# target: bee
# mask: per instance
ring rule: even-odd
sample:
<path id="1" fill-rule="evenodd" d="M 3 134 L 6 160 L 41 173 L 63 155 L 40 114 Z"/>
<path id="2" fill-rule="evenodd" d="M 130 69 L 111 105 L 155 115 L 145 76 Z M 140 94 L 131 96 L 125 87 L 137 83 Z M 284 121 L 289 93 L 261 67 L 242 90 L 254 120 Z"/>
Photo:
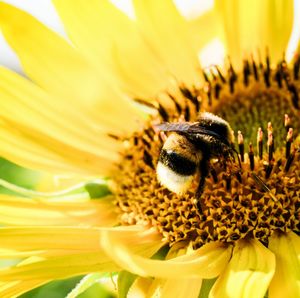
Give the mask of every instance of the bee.
<path id="1" fill-rule="evenodd" d="M 196 193 L 196 198 L 199 199 L 204 189 L 205 184 L 205 180 L 209 173 L 210 161 L 215 157 L 226 166 L 226 162 L 234 157 L 235 150 L 233 146 L 233 137 L 232 130 L 228 122 L 221 118 L 211 113 L 203 112 L 199 116 L 196 122 L 185 122 L 169 123 L 167 122 L 156 125 L 157 129 L 163 132 L 168 132 L 172 133 L 167 138 L 160 152 L 156 169 L 158 181 L 169 190 L 178 194 L 184 194 L 190 189 L 196 176 L 200 177 Z"/>

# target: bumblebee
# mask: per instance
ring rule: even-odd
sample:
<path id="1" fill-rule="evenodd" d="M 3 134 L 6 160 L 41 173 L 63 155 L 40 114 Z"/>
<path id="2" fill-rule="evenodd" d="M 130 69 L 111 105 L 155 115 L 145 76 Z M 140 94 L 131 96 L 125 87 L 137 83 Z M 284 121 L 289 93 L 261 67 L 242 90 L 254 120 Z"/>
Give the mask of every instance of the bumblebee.
<path id="1" fill-rule="evenodd" d="M 196 122 L 184 122 L 170 123 L 166 122 L 155 126 L 159 131 L 172 133 L 167 138 L 160 152 L 156 171 L 157 177 L 161 184 L 173 192 L 180 194 L 184 194 L 191 186 L 196 176 L 200 178 L 196 193 L 196 198 L 199 198 L 204 190 L 205 180 L 209 173 L 209 167 L 211 159 L 215 158 L 225 163 L 236 152 L 233 147 L 233 136 L 231 127 L 225 120 L 213 114 L 206 112 L 202 112 L 199 116 Z"/>

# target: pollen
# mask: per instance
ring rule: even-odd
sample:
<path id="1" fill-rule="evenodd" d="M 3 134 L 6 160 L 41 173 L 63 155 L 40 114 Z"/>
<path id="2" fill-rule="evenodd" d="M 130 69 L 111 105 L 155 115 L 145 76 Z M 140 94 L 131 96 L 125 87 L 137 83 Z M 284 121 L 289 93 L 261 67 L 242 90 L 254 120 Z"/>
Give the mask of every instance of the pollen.
<path id="1" fill-rule="evenodd" d="M 181 84 L 176 94 L 167 93 L 163 103 L 158 102 L 156 106 L 157 114 L 147 123 L 143 129 L 124 141 L 123 159 L 115 175 L 112 191 L 115 195 L 115 203 L 119 211 L 120 225 L 142 224 L 154 226 L 171 245 L 180 241 L 191 243 L 195 249 L 211 241 L 219 241 L 231 243 L 243 238 L 255 238 L 268 246 L 268 239 L 275 231 L 284 232 L 293 231 L 299 235 L 300 229 L 300 94 L 300 58 L 295 58 L 291 67 L 283 60 L 275 67 L 271 67 L 270 58 L 266 56 L 266 61 L 257 64 L 252 58 L 244 61 L 244 69 L 237 73 L 229 62 L 227 74 L 223 74 L 218 67 L 203 70 L 205 85 L 201 88 L 188 88 Z M 197 176 L 188 192 L 178 195 L 170 191 L 159 183 L 156 172 L 158 158 L 166 136 L 156 130 L 153 123 L 186 121 L 195 122 L 199 111 L 207 111 L 217 115 L 228 121 L 233 131 L 234 146 L 238 153 L 240 162 L 236 159 L 235 163 L 224 164 L 215 159 L 211 160 L 209 166 L 209 174 L 206 179 L 205 187 L 200 199 L 200 206 L 196 204 Z M 139 98 L 139 103 L 147 103 Z"/>

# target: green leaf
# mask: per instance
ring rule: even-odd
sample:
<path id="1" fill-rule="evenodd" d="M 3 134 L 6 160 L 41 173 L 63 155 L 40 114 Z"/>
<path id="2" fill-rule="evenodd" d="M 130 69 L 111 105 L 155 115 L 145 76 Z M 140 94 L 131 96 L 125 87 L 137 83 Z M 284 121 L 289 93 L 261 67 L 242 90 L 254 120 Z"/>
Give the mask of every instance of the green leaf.
<path id="1" fill-rule="evenodd" d="M 137 277 L 137 275 L 135 275 L 127 271 L 121 271 L 118 275 L 118 297 L 121 298 L 126 298 L 129 290 L 134 281 Z"/>
<path id="2" fill-rule="evenodd" d="M 85 185 L 85 189 L 89 194 L 91 199 L 92 198 L 100 198 L 107 195 L 111 193 L 106 183 L 98 183 L 90 182 Z"/>
<path id="3" fill-rule="evenodd" d="M 166 257 L 170 249 L 171 248 L 167 245 L 166 245 L 162 247 L 151 257 L 151 259 L 158 260 L 164 260 Z"/>
<path id="4" fill-rule="evenodd" d="M 29 189 L 34 189 L 38 183 L 40 179 L 41 175 L 39 172 L 33 171 L 19 166 L 2 158 L 0 158 L 0 179 L 4 179 L 4 180 L 16 185 Z M 15 194 L 15 193 L 3 187 L 0 187 L 0 193 Z"/>
<path id="5" fill-rule="evenodd" d="M 93 285 L 84 292 L 78 296 L 76 297 L 79 298 L 116 298 L 116 295 L 109 291 L 102 285 L 99 283 L 97 283 Z"/>
<path id="6" fill-rule="evenodd" d="M 67 296 L 66 298 L 73 298 L 77 297 L 84 292 L 89 288 L 95 284 L 95 283 L 99 283 L 100 279 L 105 275 L 98 273 L 92 273 L 83 277 L 80 281 L 72 290 Z"/>
<path id="7" fill-rule="evenodd" d="M 198 298 L 207 298 L 209 297 L 209 293 L 217 278 L 213 278 L 215 279 L 205 279 L 202 281 L 201 290 L 199 295 Z"/>

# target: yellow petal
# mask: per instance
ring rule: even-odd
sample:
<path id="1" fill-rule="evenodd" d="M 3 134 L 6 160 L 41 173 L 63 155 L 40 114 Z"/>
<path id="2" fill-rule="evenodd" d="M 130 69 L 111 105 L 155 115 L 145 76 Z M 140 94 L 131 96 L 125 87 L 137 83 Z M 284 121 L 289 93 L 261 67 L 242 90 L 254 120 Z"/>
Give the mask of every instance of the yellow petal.
<path id="1" fill-rule="evenodd" d="M 151 276 L 165 278 L 177 278 L 179 271 L 182 278 L 187 277 L 195 277 L 212 278 L 220 274 L 230 259 L 231 248 L 227 247 L 220 243 L 210 243 L 195 251 L 190 254 L 167 260 L 150 260 L 134 254 L 131 250 L 129 246 L 125 246 L 123 242 L 113 235 L 105 231 L 102 240 L 102 245 L 108 255 L 114 258 L 117 263 L 126 270 L 144 277 Z"/>
<path id="2" fill-rule="evenodd" d="M 154 279 L 141 277 L 137 277 L 132 285 L 129 290 L 127 297 L 130 298 L 158 297 L 165 298 L 174 298 L 172 297 L 180 298 L 184 298 L 188 295 L 189 298 L 198 297 L 199 295 L 202 283 L 202 278 L 191 278 L 187 279 L 183 278 L 173 279 Z"/>
<path id="3" fill-rule="evenodd" d="M 72 165 L 67 164 L 61 160 L 58 159 L 56 155 L 51 153 L 46 148 L 34 143 L 23 136 L 18 134 L 16 129 L 12 131 L 12 127 L 5 125 L 0 121 L 0 145 L 0 154 L 7 159 L 11 160 L 20 165 L 23 165 L 29 168 L 42 170 L 48 171 L 54 173 L 72 173 L 73 170 L 77 172 Z"/>
<path id="4" fill-rule="evenodd" d="M 65 256 L 70 254 L 74 254 L 74 250 L 62 249 L 41 250 L 33 250 L 19 251 L 12 249 L 0 249 L 0 257 L 2 262 L 6 260 L 14 260 L 27 259 L 32 257 L 33 256 L 38 257 L 44 260 L 49 258 Z M 85 250 L 81 252 L 85 253 Z"/>
<path id="5" fill-rule="evenodd" d="M 284 297 L 300 297 L 300 237 L 291 232 L 287 234 L 276 234 L 271 237 L 269 243 L 269 247 L 271 251 L 275 254 L 276 260 L 276 269 L 274 277 L 270 285 L 269 292 L 269 298 Z"/>
<path id="6" fill-rule="evenodd" d="M 138 25 L 147 42 L 160 58 L 161 62 L 165 64 L 167 69 L 171 75 L 175 77 L 179 82 L 183 82 L 189 85 L 199 83 L 199 62 L 197 56 L 197 52 L 194 47 L 186 20 L 181 16 L 174 5 L 173 1 L 169 0 L 162 1 L 158 0 L 149 1 L 137 0 L 133 1 L 135 9 Z"/>
<path id="7" fill-rule="evenodd" d="M 45 283 L 51 280 L 68 278 L 73 276 L 87 274 L 93 272 L 109 272 L 121 270 L 118 266 L 117 266 L 101 252 L 94 252 L 90 253 L 84 252 L 73 254 L 67 254 L 62 256 L 50 257 L 47 259 L 34 262 L 10 268 L 6 268 L 0 271 L 0 281 L 13 281 L 17 280 L 27 282 L 29 283 L 26 291 L 30 290 L 30 280 L 39 280 Z M 0 295 L 2 294 L 0 290 Z"/>
<path id="8" fill-rule="evenodd" d="M 112 197 L 103 198 L 98 200 L 86 200 L 82 202 L 68 202 L 55 200 L 54 202 L 50 200 L 17 198 L 0 194 L 0 223 L 7 225 L 26 225 L 63 226 L 114 226 L 118 221 Z"/>
<path id="9" fill-rule="evenodd" d="M 153 284 L 153 280 L 149 278 L 137 277 L 133 283 L 132 285 L 131 285 L 126 297 L 129 298 L 137 298 L 152 297 L 149 292 L 149 287 L 150 289 L 152 282 Z M 148 297 L 147 295 L 148 293 Z"/>
<path id="10" fill-rule="evenodd" d="M 3 68 L 0 68 L 0 114 L 2 117 L 0 124 L 1 139 L 3 143 L 0 150 L 3 156 L 7 158 L 17 157 L 16 162 L 20 160 L 24 159 L 23 164 L 30 168 L 30 160 L 32 163 L 47 162 L 51 164 L 52 159 L 54 166 L 57 162 L 62 164 L 61 169 L 65 166 L 72 167 L 75 172 L 91 172 L 97 173 L 103 167 L 112 166 L 112 161 L 118 160 L 118 155 L 114 151 L 121 145 L 109 138 L 99 131 L 98 138 L 95 138 L 95 132 L 88 129 L 84 122 L 79 119 L 75 120 L 74 115 L 68 115 L 67 110 L 61 111 L 61 106 L 53 104 L 52 97 L 50 97 L 42 90 L 25 79 Z M 26 154 L 30 156 L 30 152 L 34 154 L 32 160 L 26 159 Z M 27 150 L 23 156 L 21 147 L 23 144 Z M 20 145 L 14 148 L 16 142 Z"/>
<path id="11" fill-rule="evenodd" d="M 208 11 L 196 18 L 188 21 L 188 26 L 190 27 L 191 33 L 193 37 L 193 41 L 196 49 L 200 50 L 208 44 L 212 40 L 217 37 L 219 37 L 223 34 L 223 30 L 220 18 L 219 19 L 216 10 L 212 9 L 213 10 Z M 201 34 L 198 33 L 201 32 Z"/>
<path id="12" fill-rule="evenodd" d="M 275 268 L 275 256 L 258 241 L 254 240 L 247 241 L 243 240 L 237 242 L 233 250 L 232 258 L 225 270 L 220 276 L 214 285 L 210 293 L 209 297 L 236 298 L 245 297 L 243 298 L 263 297 L 267 291 L 270 282 L 274 274 Z"/>
<path id="13" fill-rule="evenodd" d="M 17 53 L 26 72 L 32 79 L 46 90 L 56 96 L 51 99 L 64 110 L 65 116 L 72 114 L 76 118 L 83 119 L 91 126 L 96 128 L 105 124 L 110 127 L 122 120 L 126 116 L 131 113 L 133 117 L 127 117 L 125 122 L 118 125 L 120 131 L 126 131 L 127 127 L 130 131 L 137 128 L 136 124 L 137 110 L 128 99 L 123 96 L 117 87 L 114 78 L 107 78 L 104 69 L 98 70 L 94 67 L 94 63 L 86 59 L 73 47 L 49 29 L 27 13 L 8 4 L 0 2 L 0 28 L 8 42 Z M 110 112 L 109 118 L 105 113 Z M 77 125 L 76 121 L 72 124 Z"/>
<path id="14" fill-rule="evenodd" d="M 263 54 L 267 46 L 269 50 L 272 58 L 275 61 L 281 59 L 286 48 L 291 33 L 293 22 L 293 0 L 284 1 L 286 0 L 273 1 L 271 0 L 263 1 L 257 0 L 253 1 L 248 0 L 244 1 L 232 0 L 227 1 L 215 0 L 215 7 L 220 19 L 223 23 L 224 31 L 224 41 L 231 59 L 236 65 L 241 64 L 243 56 L 252 53 L 256 54 L 258 48 Z"/>
<path id="15" fill-rule="evenodd" d="M 27 13 L 13 6 L 0 1 L 0 28 L 7 41 L 19 57 L 22 65 L 26 73 L 36 82 L 46 89 L 62 97 L 71 95 L 75 97 L 84 98 L 88 98 L 96 94 L 98 88 L 97 83 L 99 83 L 91 65 L 73 48 L 67 42 Z"/>
<path id="16" fill-rule="evenodd" d="M 87 2 L 83 0 L 71 0 L 59 1 L 53 0 L 54 4 L 63 21 L 67 32 L 73 42 L 93 63 L 102 73 L 114 78 L 115 82 L 135 96 L 152 96 L 161 90 L 165 89 L 168 83 L 167 76 L 162 63 L 157 58 L 155 54 L 149 46 L 144 41 L 135 22 L 131 20 L 109 1 L 105 0 L 99 1 L 95 0 L 91 0 Z"/>
<path id="17" fill-rule="evenodd" d="M 202 282 L 202 278 L 179 278 L 177 279 L 169 279 L 161 281 L 160 280 L 160 285 L 157 289 L 155 293 L 160 295 L 159 296 L 159 297 L 164 298 L 171 298 L 175 297 L 179 298 L 183 298 L 187 297 L 187 292 L 189 298 L 198 298 L 200 291 Z M 178 274 L 180 274 L 180 271 L 178 271 Z"/>
<path id="18" fill-rule="evenodd" d="M 102 229 L 84 229 L 80 228 L 76 229 L 70 228 L 28 227 L 16 229 L 14 228 L 3 228 L 0 233 L 1 243 L 8 247 L 13 246 L 14 248 L 23 249 L 43 247 L 51 251 L 51 248 L 63 250 L 61 251 L 66 253 L 58 255 L 56 249 L 51 257 L 50 253 L 44 257 L 33 257 L 26 260 L 13 267 L 6 267 L 0 271 L 0 283 L 4 280 L 10 287 L 11 292 L 18 293 L 18 284 L 23 283 L 25 287 L 21 290 L 28 291 L 36 286 L 31 283 L 37 281 L 42 284 L 55 279 L 60 279 L 93 272 L 109 272 L 121 270 L 108 258 L 99 245 L 99 239 L 104 231 L 108 231 L 113 235 L 121 239 L 127 244 L 131 244 L 133 252 L 148 257 L 152 256 L 162 245 L 160 238 L 156 231 L 137 226 L 131 227 L 126 227 Z M 1 288 L 0 284 L 0 296 L 2 297 L 2 291 L 5 292 L 5 288 Z M 10 282 L 16 282 L 15 286 Z"/>
<path id="19" fill-rule="evenodd" d="M 171 279 L 170 278 L 164 279 L 155 279 L 140 277 L 136 278 L 129 290 L 128 296 L 133 298 L 138 297 L 178 297 L 185 297 L 188 292 L 189 297 L 198 297 L 202 283 L 202 278 L 181 278 L 181 271 L 177 271 L 177 278 Z M 172 259 L 179 256 L 185 256 L 187 249 L 186 244 L 180 242 L 173 245 L 167 253 L 166 260 Z"/>
<path id="20" fill-rule="evenodd" d="M 66 227 L 40 226 L 36 227 L 32 226 L 33 227 L 2 227 L 0 231 L 1 247 L 3 249 L 14 249 L 18 251 L 35 250 L 49 250 L 54 249 L 79 250 L 96 250 L 99 246 L 98 242 L 99 240 L 99 232 L 97 228 L 81 227 Z M 83 237 L 86 241 L 82 241 Z"/>
<path id="21" fill-rule="evenodd" d="M 18 164 L 27 168 L 59 174 L 84 175 L 89 177 L 97 175 L 106 175 L 115 168 L 115 164 L 118 159 L 115 152 L 111 152 L 107 151 L 107 156 L 103 153 L 106 151 L 99 150 L 99 153 L 104 155 L 102 157 L 98 156 L 93 153 L 86 151 L 72 145 L 68 144 L 62 140 L 45 135 L 42 130 L 36 129 L 8 119 L 3 119 L 0 123 L 0 131 L 1 141 L 0 152 L 1 156 Z M 116 161 L 111 161 L 112 157 Z"/>
<path id="22" fill-rule="evenodd" d="M 117 238 L 126 245 L 129 243 L 135 247 L 142 244 L 149 243 L 157 248 L 157 245 L 162 246 L 160 234 L 151 229 L 149 230 L 145 228 L 137 226 L 108 228 L 76 227 L 68 227 L 40 226 L 36 227 L 32 226 L 27 226 L 23 227 L 1 227 L 0 230 L 1 252 L 5 253 L 8 251 L 22 252 L 31 251 L 54 251 L 56 256 L 57 249 L 75 253 L 81 251 L 90 252 L 102 250 L 99 244 L 107 233 Z M 81 240 L 85 238 L 85 242 Z"/>

